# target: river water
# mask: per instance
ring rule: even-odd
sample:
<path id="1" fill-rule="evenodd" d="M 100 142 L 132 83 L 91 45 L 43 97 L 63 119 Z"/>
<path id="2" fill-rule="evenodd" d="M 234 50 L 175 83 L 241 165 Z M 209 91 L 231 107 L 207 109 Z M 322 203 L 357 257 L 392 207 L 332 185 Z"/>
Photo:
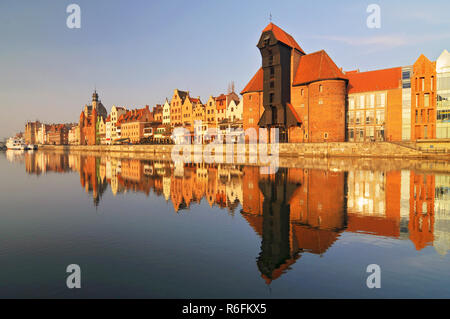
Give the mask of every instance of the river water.
<path id="1" fill-rule="evenodd" d="M 87 298 L 93 297 L 132 298 L 359 298 L 450 297 L 450 172 L 434 169 L 394 169 L 386 163 L 362 168 L 347 168 L 307 165 L 280 169 L 274 174 L 264 175 L 257 166 L 196 164 L 174 164 L 169 161 L 122 158 L 117 155 L 97 156 L 85 154 L 7 151 L 0 153 L 0 297 Z M 66 267 L 75 263 L 81 267 L 81 289 L 68 289 Z M 373 264 L 379 265 L 380 288 L 368 288 L 367 279 L 371 274 L 366 268 Z"/>

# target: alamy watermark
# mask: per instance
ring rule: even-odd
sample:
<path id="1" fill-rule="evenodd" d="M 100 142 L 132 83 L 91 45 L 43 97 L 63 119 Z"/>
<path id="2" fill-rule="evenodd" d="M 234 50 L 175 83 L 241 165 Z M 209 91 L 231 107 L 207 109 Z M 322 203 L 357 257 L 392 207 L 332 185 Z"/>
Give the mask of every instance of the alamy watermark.
<path id="1" fill-rule="evenodd" d="M 79 288 L 77 289 L 81 288 L 81 269 L 79 265 L 75 264 L 71 264 L 67 266 L 66 271 L 66 272 L 71 274 L 66 278 L 66 286 L 70 289 Z"/>
<path id="2" fill-rule="evenodd" d="M 171 136 L 175 144 L 172 150 L 171 156 L 174 163 L 204 163 L 208 164 L 217 163 L 224 163 L 231 164 L 235 163 L 244 164 L 256 164 L 260 165 L 260 172 L 264 174 L 273 174 L 277 172 L 279 164 L 279 128 L 263 129 L 259 129 L 259 135 L 255 128 L 249 128 L 244 131 L 242 128 L 233 129 L 228 127 L 224 133 L 219 130 L 206 130 L 201 121 L 196 121 L 194 125 L 195 128 L 193 134 L 189 129 L 182 127 L 176 127 L 173 131 Z"/>
<path id="3" fill-rule="evenodd" d="M 366 272 L 371 274 L 367 277 L 366 282 L 367 287 L 371 289 L 376 288 L 381 288 L 381 269 L 379 265 L 375 264 L 371 264 L 367 266 L 366 271 Z"/>
<path id="4" fill-rule="evenodd" d="M 378 29 L 381 28 L 381 9 L 379 5 L 377 4 L 371 4 L 367 7 L 366 12 L 371 14 L 367 17 L 366 24 L 369 29 L 374 29 L 374 28 Z"/>
<path id="5" fill-rule="evenodd" d="M 66 24 L 69 29 L 77 29 L 81 28 L 81 9 L 79 5 L 77 4 L 71 4 L 67 6 L 66 11 L 69 15 L 66 20 Z"/>

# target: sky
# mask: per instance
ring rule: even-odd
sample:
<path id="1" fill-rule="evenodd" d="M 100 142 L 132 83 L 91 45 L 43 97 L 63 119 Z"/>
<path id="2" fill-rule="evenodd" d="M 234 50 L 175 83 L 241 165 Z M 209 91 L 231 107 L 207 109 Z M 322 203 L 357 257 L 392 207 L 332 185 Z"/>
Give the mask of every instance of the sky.
<path id="1" fill-rule="evenodd" d="M 256 46 L 262 30 L 271 21 L 293 36 L 307 54 L 324 49 L 338 66 L 346 70 L 358 69 L 362 71 L 410 65 L 423 53 L 434 62 L 444 49 L 450 50 L 450 0 L 421 1 L 391 0 L 380 1 L 347 0 L 343 1 L 269 0 L 201 0 L 180 1 L 176 0 L 69 0 L 0 0 L 0 139 L 24 130 L 25 121 L 38 120 L 47 123 L 77 122 L 83 106 L 89 102 L 95 87 L 108 112 L 114 104 L 131 108 L 163 103 L 166 97 L 170 99 L 175 88 L 190 91 L 191 96 L 200 96 L 205 103 L 210 95 L 226 93 L 229 82 L 234 81 L 237 91 L 241 91 L 261 65 L 261 57 Z M 66 8 L 73 2 L 81 7 L 81 29 L 68 29 Z M 366 21 L 369 15 L 366 10 L 371 3 L 380 5 L 381 28 L 368 28 Z"/>

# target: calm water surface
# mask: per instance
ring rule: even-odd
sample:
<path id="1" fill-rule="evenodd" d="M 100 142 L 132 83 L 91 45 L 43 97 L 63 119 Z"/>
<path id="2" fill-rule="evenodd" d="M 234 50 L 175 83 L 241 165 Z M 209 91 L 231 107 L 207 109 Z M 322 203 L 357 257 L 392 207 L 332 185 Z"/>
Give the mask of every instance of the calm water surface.
<path id="1" fill-rule="evenodd" d="M 261 175 L 258 167 L 223 165 L 177 165 L 167 162 L 44 152 L 24 153 L 0 152 L 0 297 L 45 297 L 70 298 L 93 297 L 239 298 L 380 297 L 450 297 L 450 174 L 423 171 L 355 170 L 349 171 L 296 168 L 283 168 L 273 175 Z M 82 289 L 66 289 L 66 266 L 77 263 L 82 269 Z M 366 266 L 374 263 L 380 265 L 382 273 L 381 289 L 368 289 L 366 285 Z"/>

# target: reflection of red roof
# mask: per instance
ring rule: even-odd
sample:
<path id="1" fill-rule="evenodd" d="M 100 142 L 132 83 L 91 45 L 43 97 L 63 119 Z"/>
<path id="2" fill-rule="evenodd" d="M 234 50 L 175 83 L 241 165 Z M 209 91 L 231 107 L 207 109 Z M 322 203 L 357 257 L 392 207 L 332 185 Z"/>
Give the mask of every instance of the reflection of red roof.
<path id="1" fill-rule="evenodd" d="M 347 72 L 346 75 L 349 80 L 348 91 L 349 94 L 363 92 L 386 90 L 400 88 L 401 80 L 401 67 L 386 69 L 364 72 Z"/>
<path id="2" fill-rule="evenodd" d="M 263 91 L 263 70 L 261 67 L 249 82 L 245 88 L 241 91 L 241 95 L 242 94 L 250 92 L 259 92 Z"/>
<path id="3" fill-rule="evenodd" d="M 340 69 L 336 65 L 324 50 L 322 50 L 317 52 L 302 56 L 300 59 L 299 65 L 294 78 L 293 85 L 298 85 L 305 84 L 316 81 L 320 80 L 333 79 L 346 79 L 346 77 Z"/>
<path id="4" fill-rule="evenodd" d="M 152 121 L 153 119 L 153 115 L 149 110 L 148 106 L 144 107 L 146 108 L 131 110 L 126 113 L 121 115 L 118 120 L 118 125 L 124 123 L 126 123 L 138 121 Z"/>
<path id="5" fill-rule="evenodd" d="M 261 32 L 263 33 L 267 31 L 272 31 L 272 32 L 277 40 L 299 51 L 304 54 L 304 52 L 298 44 L 291 35 L 290 35 L 280 28 L 274 24 L 273 23 L 269 23 L 265 29 Z"/>
<path id="6" fill-rule="evenodd" d="M 263 218 L 261 215 L 257 215 L 249 213 L 241 213 L 244 218 L 258 235 L 261 237 L 263 236 Z"/>
<path id="7" fill-rule="evenodd" d="M 326 252 L 333 244 L 339 236 L 338 232 L 332 230 L 322 229 L 317 229 L 308 227 L 301 225 L 293 224 L 292 230 L 294 234 L 297 245 L 300 249 L 316 254 L 322 254 Z"/>
<path id="8" fill-rule="evenodd" d="M 272 281 L 278 279 L 279 277 L 290 269 L 289 267 L 293 265 L 296 261 L 298 259 L 298 255 L 288 259 L 271 273 L 270 277 L 266 276 L 265 274 L 261 274 L 261 277 L 265 280 L 266 284 L 270 285 Z"/>

